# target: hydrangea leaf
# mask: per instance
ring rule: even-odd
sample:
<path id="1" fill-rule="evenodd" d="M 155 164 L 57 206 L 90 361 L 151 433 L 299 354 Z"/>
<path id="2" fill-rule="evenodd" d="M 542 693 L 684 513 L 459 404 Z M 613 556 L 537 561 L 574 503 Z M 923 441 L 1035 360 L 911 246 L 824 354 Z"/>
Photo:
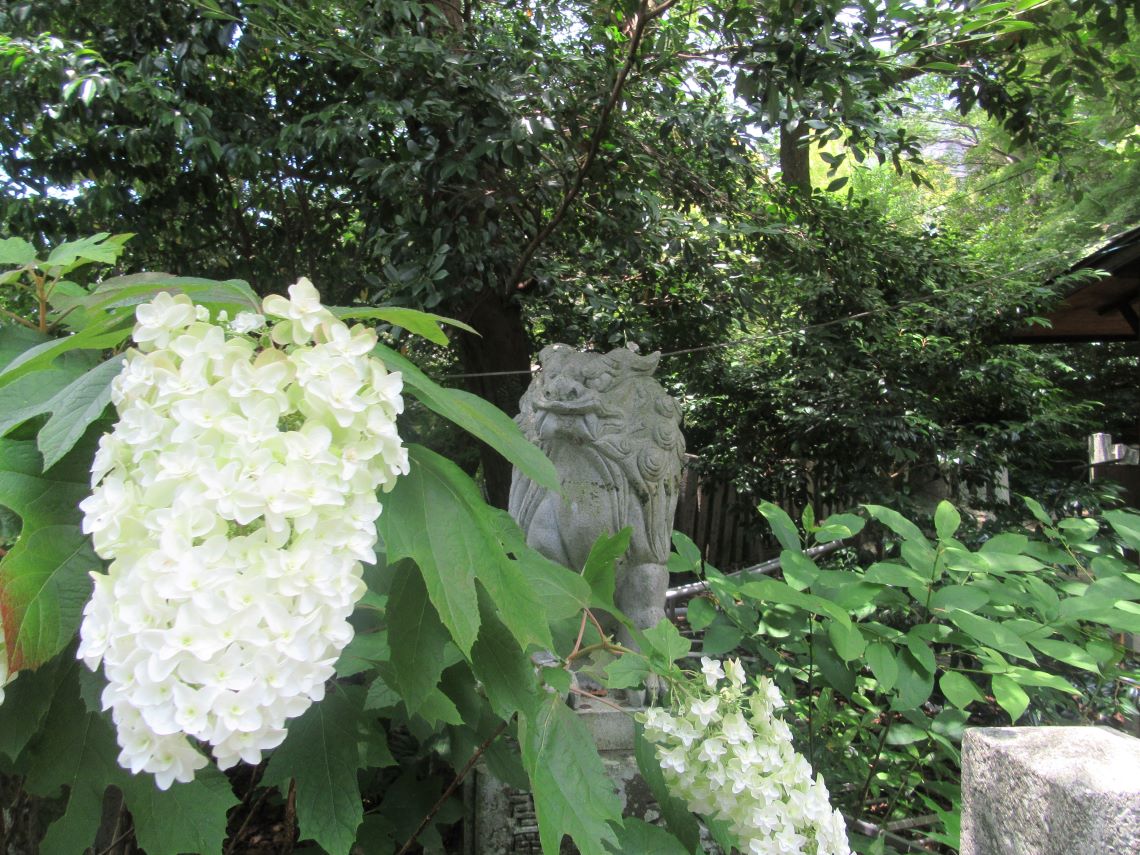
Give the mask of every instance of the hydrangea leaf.
<path id="1" fill-rule="evenodd" d="M 228 811 L 238 803 L 228 780 L 215 766 L 209 765 L 197 771 L 193 781 L 183 784 L 175 783 L 167 791 L 158 790 L 149 774 L 125 775 L 125 780 L 119 784 L 134 822 L 135 834 L 141 848 L 148 852 L 221 852 L 226 835 Z"/>
<path id="2" fill-rule="evenodd" d="M 0 705 L 0 754 L 14 762 L 20 754 L 38 732 L 49 711 L 63 675 L 74 662 L 74 655 L 70 652 L 58 657 L 39 669 L 21 675 L 20 679 L 5 687 L 5 700 Z"/>
<path id="3" fill-rule="evenodd" d="M 288 725 L 289 736 L 270 758 L 263 781 L 266 785 L 278 787 L 284 795 L 288 792 L 291 779 L 296 781 L 296 810 L 302 838 L 312 839 L 329 853 L 346 853 L 351 849 L 363 818 L 363 810 L 357 778 L 360 759 L 358 744 L 364 695 L 363 688 L 354 686 L 337 689 Z"/>
<path id="4" fill-rule="evenodd" d="M 357 319 L 375 319 L 384 321 L 442 346 L 447 346 L 450 341 L 441 328 L 442 323 L 473 333 L 477 331 L 464 322 L 432 313 L 401 307 L 388 306 L 386 307 L 330 307 L 330 311 L 342 320 Z"/>
<path id="5" fill-rule="evenodd" d="M 111 397 L 111 382 L 122 370 L 122 359 L 113 357 L 80 376 L 51 398 L 45 405 L 45 411 L 50 411 L 52 415 L 37 434 L 37 445 L 44 458 L 44 468 L 50 468 L 68 452 L 81 438 L 89 425 L 99 418 L 110 403 Z"/>
<path id="6" fill-rule="evenodd" d="M 592 593 L 591 599 L 593 606 L 604 609 L 616 615 L 617 611 L 614 602 L 616 583 L 616 563 L 628 550 L 632 532 L 631 528 L 627 527 L 613 535 L 601 534 L 592 546 L 581 575 L 590 586 Z"/>
<path id="7" fill-rule="evenodd" d="M 594 747 L 592 738 L 581 719 L 556 695 L 550 695 L 533 715 L 520 718 L 520 738 L 524 765 L 531 781 L 541 844 L 544 852 L 558 853 L 563 836 L 569 834 L 583 855 L 604 855 L 606 843 L 618 845 L 614 827 L 621 824 L 621 803 Z"/>
<path id="8" fill-rule="evenodd" d="M 0 439 L 0 503 L 22 518 L 21 534 L 14 547 L 0 560 L 0 607 L 11 670 L 37 667 L 60 651 L 75 633 L 92 585 L 87 573 L 101 565 L 78 526 L 80 515 L 77 505 L 90 491 L 80 469 L 62 464 L 42 474 L 41 459 L 32 442 Z"/>
<path id="9" fill-rule="evenodd" d="M 518 710 L 529 711 L 533 706 L 535 698 L 535 676 L 533 666 L 509 630 L 492 614 L 485 612 L 477 641 L 473 647 L 471 663 L 472 669 L 482 684 L 495 714 L 507 720 Z"/>
<path id="10" fill-rule="evenodd" d="M 200 771 L 196 780 L 188 784 L 176 784 L 166 791 L 158 790 L 151 775 L 132 776 L 116 763 L 119 750 L 112 725 L 103 715 L 87 711 L 79 696 L 77 680 L 78 663 L 70 663 L 59 684 L 45 722 L 43 736 L 32 746 L 33 762 L 27 781 L 28 791 L 41 796 L 55 796 L 65 785 L 69 796 L 63 816 L 50 826 L 40 849 L 46 854 L 84 852 L 90 845 L 100 824 L 105 787 L 113 784 L 123 791 L 127 808 L 131 811 L 139 844 L 150 852 L 220 852 L 225 836 L 227 811 L 237 803 L 225 777 L 212 766 Z"/>
<path id="11" fill-rule="evenodd" d="M 634 852 L 651 853 L 658 855 L 690 855 L 692 850 L 688 849 L 673 835 L 664 829 L 650 824 L 638 818 L 626 818 L 622 827 L 617 830 L 619 843 L 609 847 L 612 852 L 621 854 Z"/>
<path id="12" fill-rule="evenodd" d="M 411 392 L 427 407 L 494 448 L 534 482 L 556 492 L 561 492 L 561 485 L 555 468 L 538 447 L 529 442 L 512 419 L 493 405 L 481 398 L 465 391 L 442 387 L 433 381 L 413 363 L 398 353 L 379 344 L 373 352 L 390 370 L 401 372 L 405 386 Z"/>
<path id="13" fill-rule="evenodd" d="M 411 472 L 399 480 L 378 523 L 390 561 L 411 557 L 420 567 L 433 605 L 456 643 L 468 656 L 479 630 L 479 614 L 475 580 L 479 581 L 496 605 L 499 617 L 523 646 L 533 643 L 544 647 L 552 645 L 543 602 L 518 565 L 510 561 L 497 535 L 498 523 L 479 495 L 477 487 L 455 464 L 421 447 L 410 446 Z"/>
<path id="14" fill-rule="evenodd" d="M 414 568 L 404 565 L 397 567 L 390 593 L 388 634 L 394 680 L 410 715 L 414 714 L 438 684 L 444 667 L 443 651 L 449 640 L 449 635 L 432 604 L 420 573 Z"/>

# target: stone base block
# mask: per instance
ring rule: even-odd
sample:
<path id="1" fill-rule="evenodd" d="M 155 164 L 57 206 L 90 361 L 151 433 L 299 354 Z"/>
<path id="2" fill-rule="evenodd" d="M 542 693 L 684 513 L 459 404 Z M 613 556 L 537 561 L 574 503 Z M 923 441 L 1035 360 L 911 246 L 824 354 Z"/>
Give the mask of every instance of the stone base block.
<path id="1" fill-rule="evenodd" d="M 1140 740 L 1103 727 L 1012 727 L 970 729 L 965 732 L 962 755 L 962 814 L 961 855 L 1138 855 L 1140 851 Z"/>

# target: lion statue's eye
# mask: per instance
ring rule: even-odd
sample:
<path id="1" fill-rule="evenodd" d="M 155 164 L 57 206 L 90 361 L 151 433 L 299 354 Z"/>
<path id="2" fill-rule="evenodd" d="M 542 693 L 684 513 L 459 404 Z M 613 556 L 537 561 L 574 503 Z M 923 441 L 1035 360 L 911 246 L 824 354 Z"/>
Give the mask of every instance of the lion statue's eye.
<path id="1" fill-rule="evenodd" d="M 586 381 L 586 386 L 591 389 L 598 390 L 604 390 L 609 388 L 613 381 L 613 377 L 608 371 L 599 375 L 587 378 Z"/>

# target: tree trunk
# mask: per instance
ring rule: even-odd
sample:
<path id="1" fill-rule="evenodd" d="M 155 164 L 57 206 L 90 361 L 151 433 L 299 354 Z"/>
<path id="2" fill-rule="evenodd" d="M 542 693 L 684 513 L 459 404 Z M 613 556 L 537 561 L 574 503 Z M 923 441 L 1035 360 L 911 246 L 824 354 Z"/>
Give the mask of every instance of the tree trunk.
<path id="1" fill-rule="evenodd" d="M 489 288 L 480 293 L 460 316 L 479 332 L 479 336 L 463 333 L 458 338 L 458 352 L 464 373 L 521 372 L 514 374 L 466 378 L 464 382 L 467 390 L 483 398 L 513 416 L 519 412 L 519 401 L 530 380 L 531 348 L 519 303 L 505 299 Z M 481 444 L 481 459 L 487 498 L 490 504 L 505 509 L 507 505 L 512 471 L 511 464 L 488 446 Z"/>
<path id="2" fill-rule="evenodd" d="M 793 130 L 789 130 L 786 123 L 780 123 L 780 165 L 784 184 L 798 189 L 806 195 L 810 195 L 812 188 L 811 182 L 809 150 L 807 142 L 807 128 L 801 122 Z"/>

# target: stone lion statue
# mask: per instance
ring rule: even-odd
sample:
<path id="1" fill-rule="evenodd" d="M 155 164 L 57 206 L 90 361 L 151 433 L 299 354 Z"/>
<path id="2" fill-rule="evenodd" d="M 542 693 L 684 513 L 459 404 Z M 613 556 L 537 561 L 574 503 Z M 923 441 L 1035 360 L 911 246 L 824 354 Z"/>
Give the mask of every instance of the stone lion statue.
<path id="1" fill-rule="evenodd" d="M 563 492 L 561 496 L 539 486 L 515 469 L 509 500 L 509 512 L 527 535 L 527 543 L 552 560 L 580 572 L 597 537 L 632 527 L 630 548 L 617 567 L 615 603 L 640 629 L 654 625 L 664 617 L 672 523 L 678 498 L 685 445 L 680 428 L 681 414 L 678 404 L 652 376 L 661 355 L 641 356 L 625 348 L 602 354 L 580 352 L 557 343 L 541 350 L 540 368 L 520 402 L 521 412 L 516 419 L 525 435 L 543 450 L 557 468 Z"/>

